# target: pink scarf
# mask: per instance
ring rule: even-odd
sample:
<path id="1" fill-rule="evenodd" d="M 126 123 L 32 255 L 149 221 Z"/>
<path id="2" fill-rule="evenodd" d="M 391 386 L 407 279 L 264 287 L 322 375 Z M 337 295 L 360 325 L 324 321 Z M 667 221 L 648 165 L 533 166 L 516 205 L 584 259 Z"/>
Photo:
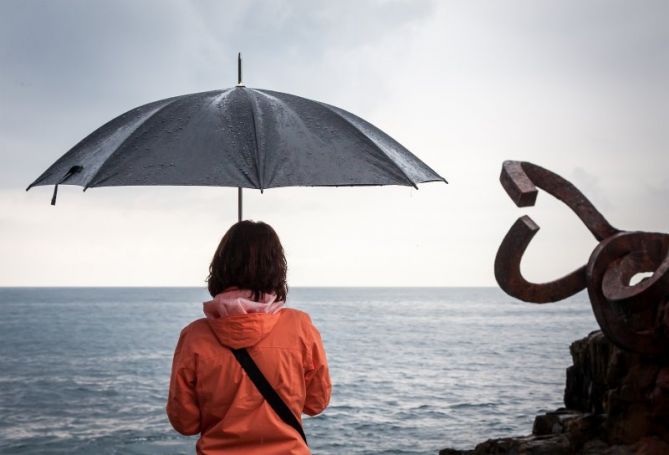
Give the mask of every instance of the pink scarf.
<path id="1" fill-rule="evenodd" d="M 285 303 L 284 301 L 277 301 L 275 293 L 262 294 L 259 301 L 251 300 L 251 291 L 233 288 L 229 288 L 215 296 L 213 300 L 209 301 L 203 303 L 203 310 L 208 319 L 217 319 L 235 315 L 257 313 L 261 313 L 274 314 L 281 310 Z"/>

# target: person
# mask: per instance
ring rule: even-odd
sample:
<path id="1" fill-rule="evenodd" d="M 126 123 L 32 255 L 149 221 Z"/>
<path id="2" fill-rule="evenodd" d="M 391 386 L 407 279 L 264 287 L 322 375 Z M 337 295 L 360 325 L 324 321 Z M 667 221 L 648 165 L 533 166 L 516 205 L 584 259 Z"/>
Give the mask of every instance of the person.
<path id="1" fill-rule="evenodd" d="M 328 405 L 331 394 L 331 384 L 326 357 L 320 334 L 306 313 L 285 306 L 288 289 L 286 280 L 287 264 L 283 248 L 274 229 L 264 222 L 242 221 L 232 226 L 223 237 L 215 253 L 209 269 L 208 289 L 213 299 L 203 304 L 205 317 L 192 322 L 182 330 L 174 354 L 166 411 L 170 422 L 176 431 L 185 435 L 201 434 L 195 446 L 199 455 L 232 454 L 310 454 L 309 448 L 297 430 L 282 420 L 242 367 L 232 350 L 245 348 L 266 379 L 301 423 L 301 413 L 312 416 L 321 413 Z"/>

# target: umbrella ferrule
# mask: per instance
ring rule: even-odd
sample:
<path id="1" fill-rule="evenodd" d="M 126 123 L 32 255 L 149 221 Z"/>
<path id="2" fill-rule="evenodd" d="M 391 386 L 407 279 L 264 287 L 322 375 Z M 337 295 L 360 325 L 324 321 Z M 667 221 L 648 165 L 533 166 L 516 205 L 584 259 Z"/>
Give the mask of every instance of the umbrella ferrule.
<path id="1" fill-rule="evenodd" d="M 245 85 L 242 81 L 242 62 L 241 53 L 238 53 L 238 80 L 237 87 L 245 87 Z"/>

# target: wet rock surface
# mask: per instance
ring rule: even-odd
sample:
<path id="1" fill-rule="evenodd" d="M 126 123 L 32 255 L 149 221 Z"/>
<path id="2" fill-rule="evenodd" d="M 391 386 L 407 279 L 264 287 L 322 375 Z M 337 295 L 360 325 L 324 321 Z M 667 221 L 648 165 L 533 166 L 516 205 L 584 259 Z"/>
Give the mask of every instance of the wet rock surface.
<path id="1" fill-rule="evenodd" d="M 535 417 L 532 435 L 488 440 L 469 450 L 443 449 L 439 455 L 511 455 L 610 454 L 669 455 L 669 358 L 648 358 L 620 349 L 611 343 L 599 330 L 585 338 L 574 342 L 570 348 L 574 364 L 567 369 L 564 402 L 566 407 Z"/>

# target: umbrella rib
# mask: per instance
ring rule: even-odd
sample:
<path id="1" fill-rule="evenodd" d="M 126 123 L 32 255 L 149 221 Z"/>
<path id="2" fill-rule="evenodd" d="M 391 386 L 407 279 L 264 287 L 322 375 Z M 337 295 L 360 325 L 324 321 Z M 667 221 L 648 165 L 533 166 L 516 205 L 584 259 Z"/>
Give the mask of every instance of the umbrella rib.
<path id="1" fill-rule="evenodd" d="M 93 175 L 88 181 L 85 186 L 83 191 L 86 191 L 91 185 L 110 159 L 120 150 L 137 131 L 151 119 L 156 115 L 161 112 L 166 108 L 170 106 L 182 97 L 176 97 L 170 101 L 159 108 L 145 119 L 133 129 L 109 155 Z"/>
<path id="2" fill-rule="evenodd" d="M 381 152 L 386 158 L 402 175 L 414 188 L 418 189 L 417 185 L 396 162 L 375 142 L 370 138 L 362 131 L 352 122 L 336 111 L 330 106 L 327 103 L 317 102 L 322 106 L 345 122 L 351 126 L 364 140 L 373 145 L 373 147 Z"/>
<path id="3" fill-rule="evenodd" d="M 252 98 L 251 93 L 252 89 L 248 89 L 244 88 L 244 92 L 246 96 L 250 109 L 251 117 L 251 122 L 253 130 L 254 143 L 255 157 L 255 164 L 258 181 L 260 188 L 261 193 L 264 189 L 264 184 L 262 176 L 260 169 L 260 156 L 259 141 L 256 122 L 255 103 L 255 99 Z"/>

